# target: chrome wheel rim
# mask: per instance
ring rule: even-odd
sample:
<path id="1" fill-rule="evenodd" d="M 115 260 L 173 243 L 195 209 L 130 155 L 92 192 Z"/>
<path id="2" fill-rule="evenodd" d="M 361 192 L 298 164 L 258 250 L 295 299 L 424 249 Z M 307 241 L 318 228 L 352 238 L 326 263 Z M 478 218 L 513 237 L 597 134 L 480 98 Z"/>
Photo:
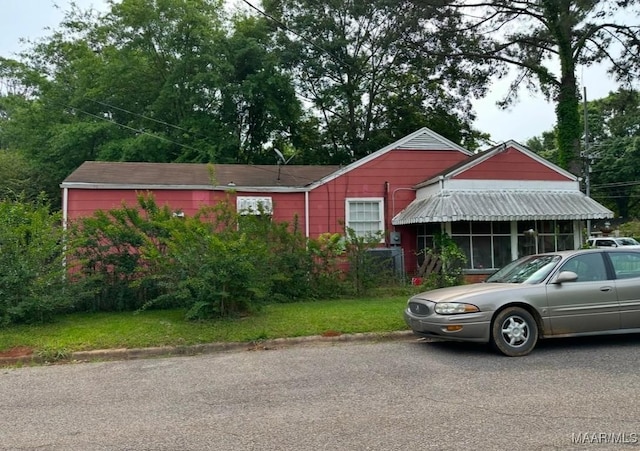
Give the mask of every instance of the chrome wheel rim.
<path id="1" fill-rule="evenodd" d="M 515 315 L 509 317 L 502 323 L 501 332 L 503 338 L 506 343 L 513 347 L 520 347 L 526 344 L 530 336 L 530 331 L 529 326 L 524 318 Z"/>

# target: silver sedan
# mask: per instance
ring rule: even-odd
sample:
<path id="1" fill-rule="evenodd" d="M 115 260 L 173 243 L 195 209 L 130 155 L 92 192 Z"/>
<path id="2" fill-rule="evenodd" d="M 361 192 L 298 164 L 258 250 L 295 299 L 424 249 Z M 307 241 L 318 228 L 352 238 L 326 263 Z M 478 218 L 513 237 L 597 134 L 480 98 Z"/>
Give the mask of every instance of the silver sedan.
<path id="1" fill-rule="evenodd" d="M 540 338 L 640 332 L 640 249 L 617 249 L 587 249 L 527 256 L 510 263 L 481 283 L 438 289 L 421 293 L 410 298 L 404 313 L 405 320 L 416 335 L 452 340 L 489 343 L 497 350 L 506 356 L 522 356 L 531 352 Z"/>

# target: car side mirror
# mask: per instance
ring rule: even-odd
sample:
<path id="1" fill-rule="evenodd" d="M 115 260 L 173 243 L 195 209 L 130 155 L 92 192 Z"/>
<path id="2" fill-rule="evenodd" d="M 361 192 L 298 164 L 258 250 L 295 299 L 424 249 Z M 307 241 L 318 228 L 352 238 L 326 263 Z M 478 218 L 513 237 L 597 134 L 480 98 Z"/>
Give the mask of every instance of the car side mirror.
<path id="1" fill-rule="evenodd" d="M 555 284 L 561 284 L 567 282 L 574 282 L 578 280 L 578 276 L 575 272 L 571 271 L 563 271 L 558 274 L 558 275 L 553 282 Z"/>

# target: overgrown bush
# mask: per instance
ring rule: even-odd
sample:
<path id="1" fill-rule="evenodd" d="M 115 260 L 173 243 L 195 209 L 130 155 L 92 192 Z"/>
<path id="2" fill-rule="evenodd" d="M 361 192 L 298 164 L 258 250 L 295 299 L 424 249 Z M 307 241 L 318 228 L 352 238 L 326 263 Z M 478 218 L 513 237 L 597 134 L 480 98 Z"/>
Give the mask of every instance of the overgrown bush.
<path id="1" fill-rule="evenodd" d="M 376 262 L 366 251 L 379 243 L 379 237 L 359 238 L 352 231 L 346 240 L 338 234 L 328 234 L 309 241 L 301 232 L 296 219 L 292 224 L 273 221 L 267 211 L 256 214 L 238 214 L 228 199 L 213 206 L 202 208 L 195 216 L 177 218 L 167 207 L 159 208 L 151 196 L 140 196 L 136 208 L 125 206 L 79 220 L 71 230 L 73 257 L 70 261 L 70 275 L 80 310 L 135 310 L 141 308 L 184 307 L 189 318 L 221 317 L 252 312 L 266 302 L 289 302 L 302 299 L 335 297 L 346 292 L 348 287 L 357 294 L 361 294 L 381 281 L 381 272 L 376 270 Z M 350 272 L 345 276 L 346 262 Z"/>
<path id="2" fill-rule="evenodd" d="M 149 243 L 154 243 L 157 252 L 163 252 L 162 247 L 163 239 L 170 235 L 171 224 L 177 221 L 168 208 L 159 208 L 152 199 L 139 196 L 139 206 L 135 208 L 125 206 L 105 212 L 97 211 L 93 216 L 80 219 L 70 227 L 70 243 L 69 276 L 73 282 L 73 293 L 77 300 L 75 309 L 83 311 L 122 311 L 138 309 L 150 299 L 159 295 L 159 290 L 152 278 L 145 280 L 143 249 L 149 249 Z"/>
<path id="3" fill-rule="evenodd" d="M 0 205 L 0 326 L 12 323 L 31 323 L 47 321 L 55 314 L 68 308 L 69 301 L 64 290 L 63 237 L 59 214 L 50 214 L 47 203 L 40 201 L 34 203 L 3 201 Z"/>
<path id="4" fill-rule="evenodd" d="M 425 289 L 431 289 L 459 285 L 464 282 L 464 269 L 467 259 L 465 254 L 447 233 L 442 233 L 434 236 L 434 244 L 433 248 L 423 250 L 426 254 L 440 260 L 441 264 L 441 268 L 438 272 L 433 272 L 425 277 L 422 284 Z"/>
<path id="5" fill-rule="evenodd" d="M 358 236 L 353 229 L 345 227 L 346 241 L 346 255 L 349 267 L 348 266 L 347 278 L 351 283 L 351 287 L 355 295 L 359 296 L 364 294 L 370 289 L 381 285 L 393 278 L 393 268 L 388 260 L 375 257 L 370 251 L 379 246 L 382 238 L 382 234 L 368 234 L 364 236 Z"/>
<path id="6" fill-rule="evenodd" d="M 154 254 L 151 248 L 145 254 L 145 258 L 149 259 L 146 269 L 159 283 L 163 290 L 163 294 L 148 301 L 147 306 L 158 304 L 175 303 L 187 308 L 187 318 L 196 319 L 227 316 L 254 311 L 269 292 L 270 284 L 266 262 L 266 247 L 264 243 L 240 233 L 229 230 L 215 231 L 217 224 L 204 221 L 199 217 L 189 217 L 171 229 L 171 234 L 163 243 L 166 247 L 166 254 Z"/>
<path id="7" fill-rule="evenodd" d="M 326 298 L 336 297 L 345 293 L 346 286 L 344 273 L 345 253 L 345 242 L 343 236 L 337 233 L 325 233 L 314 239 L 310 239 L 307 244 L 308 251 L 312 261 L 312 267 L 309 279 L 311 293 L 313 297 Z"/>
<path id="8" fill-rule="evenodd" d="M 268 270 L 265 276 L 270 281 L 269 300 L 275 302 L 290 302 L 311 297 L 313 293 L 310 277 L 313 266 L 313 260 L 307 248 L 307 240 L 300 230 L 297 216 L 292 223 L 272 221 L 268 215 L 247 215 L 239 217 L 240 223 L 239 230 L 240 234 L 254 239 L 264 244 L 264 253 L 261 260 L 257 264 Z"/>

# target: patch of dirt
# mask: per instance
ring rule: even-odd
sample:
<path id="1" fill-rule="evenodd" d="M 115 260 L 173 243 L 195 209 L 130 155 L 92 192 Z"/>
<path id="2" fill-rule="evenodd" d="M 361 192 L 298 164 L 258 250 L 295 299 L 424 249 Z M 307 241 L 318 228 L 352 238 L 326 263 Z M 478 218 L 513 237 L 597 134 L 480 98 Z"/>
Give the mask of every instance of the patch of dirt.
<path id="1" fill-rule="evenodd" d="M 342 335 L 342 333 L 334 330 L 328 330 L 323 333 L 322 334 L 323 337 L 336 337 Z"/>
<path id="2" fill-rule="evenodd" d="M 25 357 L 33 355 L 33 349 L 29 347 L 23 346 L 18 346 L 4 351 L 0 351 L 0 358 L 6 357 L 10 358 Z"/>

